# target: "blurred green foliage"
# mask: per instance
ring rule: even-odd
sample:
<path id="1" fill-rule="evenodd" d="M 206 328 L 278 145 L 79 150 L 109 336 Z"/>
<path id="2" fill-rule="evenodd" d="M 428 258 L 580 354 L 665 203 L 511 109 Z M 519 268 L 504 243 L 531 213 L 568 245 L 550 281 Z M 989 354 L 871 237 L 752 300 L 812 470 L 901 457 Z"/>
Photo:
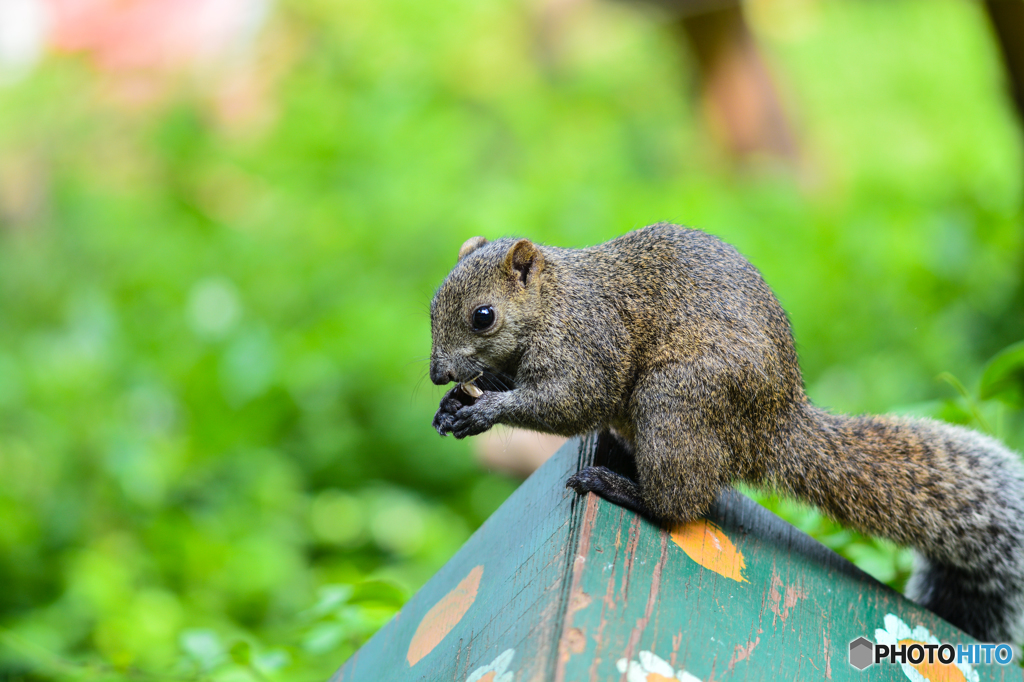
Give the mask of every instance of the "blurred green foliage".
<path id="1" fill-rule="evenodd" d="M 737 172 L 712 144 L 691 97 L 693 71 L 662 17 L 628 4 L 584 3 L 563 26 L 546 27 L 537 6 L 513 0 L 423 2 L 295 0 L 278 4 L 260 40 L 255 70 L 267 79 L 262 114 L 242 123 L 215 114 L 209 91 L 187 82 L 157 106 L 126 108 L 105 95 L 106 81 L 80 59 L 52 59 L 29 78 L 0 91 L 0 160 L 7 200 L 0 208 L 0 673 L 6 679 L 324 679 L 422 584 L 514 488 L 516 483 L 479 469 L 466 443 L 439 439 L 429 426 L 440 392 L 425 379 L 429 339 L 427 304 L 465 237 L 515 234 L 569 247 L 595 243 L 663 219 L 700 227 L 736 244 L 764 273 L 792 317 L 811 397 L 834 410 L 924 412 L 990 428 L 1020 449 L 1019 345 L 982 370 L 988 358 L 1024 337 L 1021 208 L 1024 155 L 980 5 L 955 0 L 751 2 L 750 16 L 784 88 L 806 160 L 796 171 L 765 164 Z M 768 498 L 766 502 L 882 578 L 899 583 L 907 556 L 832 526 L 811 511 Z M 936 378 L 945 371 L 963 387 L 961 392 Z"/>

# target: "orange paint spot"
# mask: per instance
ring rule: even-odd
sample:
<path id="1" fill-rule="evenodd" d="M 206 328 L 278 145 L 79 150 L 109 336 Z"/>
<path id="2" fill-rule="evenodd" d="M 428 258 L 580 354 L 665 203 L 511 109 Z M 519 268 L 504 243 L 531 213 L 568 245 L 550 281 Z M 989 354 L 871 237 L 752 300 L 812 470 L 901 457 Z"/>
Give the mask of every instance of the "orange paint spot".
<path id="1" fill-rule="evenodd" d="M 480 678 L 478 682 L 494 682 L 495 676 L 495 671 L 490 671 Z"/>
<path id="2" fill-rule="evenodd" d="M 744 557 L 735 547 L 731 540 L 713 523 L 704 519 L 673 527 L 670 532 L 673 541 L 692 559 L 707 569 L 739 582 L 748 582 L 740 573 L 745 567 Z"/>
<path id="3" fill-rule="evenodd" d="M 677 678 L 667 677 L 662 675 L 654 672 L 651 672 L 646 675 L 646 682 L 678 682 Z"/>
<path id="4" fill-rule="evenodd" d="M 966 679 L 962 671 L 954 664 L 943 664 L 939 662 L 937 657 L 933 663 L 928 663 L 926 651 L 924 661 L 918 664 L 908 664 L 913 667 L 927 680 L 931 682 L 966 682 Z M 908 639 L 897 641 L 897 646 L 901 645 L 924 644 L 924 642 Z"/>
<path id="5" fill-rule="evenodd" d="M 408 662 L 411 667 L 432 651 L 458 623 L 475 601 L 483 571 L 483 565 L 478 565 L 453 589 L 433 606 L 424 616 L 411 640 L 407 655 Z"/>

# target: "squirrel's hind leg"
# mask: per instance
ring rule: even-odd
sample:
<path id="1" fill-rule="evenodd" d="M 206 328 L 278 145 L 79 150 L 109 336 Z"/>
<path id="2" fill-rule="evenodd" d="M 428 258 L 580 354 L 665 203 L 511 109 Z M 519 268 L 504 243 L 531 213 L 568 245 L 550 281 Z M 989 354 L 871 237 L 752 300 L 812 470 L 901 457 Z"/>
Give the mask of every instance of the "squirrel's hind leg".
<path id="1" fill-rule="evenodd" d="M 633 480 L 604 466 L 590 466 L 584 468 L 567 480 L 566 485 L 579 494 L 583 494 L 589 491 L 597 494 L 608 501 L 646 516 L 651 516 L 644 505 L 639 486 Z"/>
<path id="2" fill-rule="evenodd" d="M 629 407 L 632 458 L 636 473 L 633 479 L 603 466 L 587 467 L 569 479 L 566 485 L 581 494 L 590 490 L 611 502 L 635 511 L 656 521 L 682 523 L 705 515 L 731 480 L 730 461 L 731 455 L 705 417 L 705 411 L 688 398 L 699 391 L 689 389 L 686 373 L 677 367 L 667 367 L 643 377 L 637 382 Z"/>
<path id="3" fill-rule="evenodd" d="M 668 366 L 639 380 L 629 408 L 635 419 L 634 454 L 641 494 L 645 506 L 653 517 L 672 522 L 683 523 L 705 515 L 732 478 L 730 470 L 731 453 L 721 441 L 706 416 L 707 405 L 699 406 L 691 396 L 700 394 L 699 387 L 691 387 L 687 373 L 676 366 Z"/>

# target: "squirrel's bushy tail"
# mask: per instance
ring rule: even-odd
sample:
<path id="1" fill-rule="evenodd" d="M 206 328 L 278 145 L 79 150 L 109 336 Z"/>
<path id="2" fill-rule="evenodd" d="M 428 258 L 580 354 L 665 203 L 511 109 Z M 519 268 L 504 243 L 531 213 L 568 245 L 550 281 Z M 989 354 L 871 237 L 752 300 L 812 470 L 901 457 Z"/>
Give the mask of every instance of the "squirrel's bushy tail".
<path id="1" fill-rule="evenodd" d="M 907 586 L 907 596 L 982 642 L 1020 644 L 1022 640 L 1022 623 L 1024 616 L 1024 582 L 1018 572 L 1006 571 L 989 575 L 947 564 L 935 563 L 918 552 L 914 571 Z"/>
<path id="2" fill-rule="evenodd" d="M 815 505 L 841 523 L 865 533 L 889 538 L 918 552 L 918 565 L 908 585 L 908 596 L 981 641 L 1020 644 L 1024 637 L 1024 465 L 1019 457 L 995 439 L 965 428 L 930 420 L 895 417 L 852 417 L 833 415 L 805 403 L 793 429 L 783 433 L 783 449 L 793 453 L 780 464 L 775 485 Z"/>

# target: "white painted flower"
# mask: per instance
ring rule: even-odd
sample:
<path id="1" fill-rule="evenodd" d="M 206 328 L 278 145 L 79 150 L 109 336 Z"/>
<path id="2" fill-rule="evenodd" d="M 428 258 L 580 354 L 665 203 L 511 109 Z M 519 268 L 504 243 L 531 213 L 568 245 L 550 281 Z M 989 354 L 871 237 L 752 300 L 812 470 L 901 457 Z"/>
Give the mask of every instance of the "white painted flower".
<path id="1" fill-rule="evenodd" d="M 620 673 L 626 673 L 628 682 L 696 682 L 700 682 L 699 678 L 681 668 L 676 670 L 666 661 L 650 651 L 641 651 L 638 655 L 639 661 L 623 658 L 618 661 L 616 665 Z"/>
<path id="2" fill-rule="evenodd" d="M 512 682 L 514 673 L 510 671 L 506 672 L 515 654 L 515 650 L 510 648 L 498 655 L 494 660 L 487 664 L 476 669 L 466 678 L 466 682 Z"/>
<path id="3" fill-rule="evenodd" d="M 926 644 L 933 644 L 940 645 L 941 643 L 928 629 L 920 625 L 912 628 L 894 614 L 887 614 L 884 618 L 885 629 L 880 628 L 875 630 L 875 640 L 877 644 L 883 644 L 891 646 L 897 646 L 899 642 L 909 640 Z M 905 675 L 912 682 L 929 682 L 913 664 L 905 662 L 900 664 Z M 952 663 L 958 668 L 967 682 L 978 682 L 979 676 L 970 664 L 956 662 Z"/>

